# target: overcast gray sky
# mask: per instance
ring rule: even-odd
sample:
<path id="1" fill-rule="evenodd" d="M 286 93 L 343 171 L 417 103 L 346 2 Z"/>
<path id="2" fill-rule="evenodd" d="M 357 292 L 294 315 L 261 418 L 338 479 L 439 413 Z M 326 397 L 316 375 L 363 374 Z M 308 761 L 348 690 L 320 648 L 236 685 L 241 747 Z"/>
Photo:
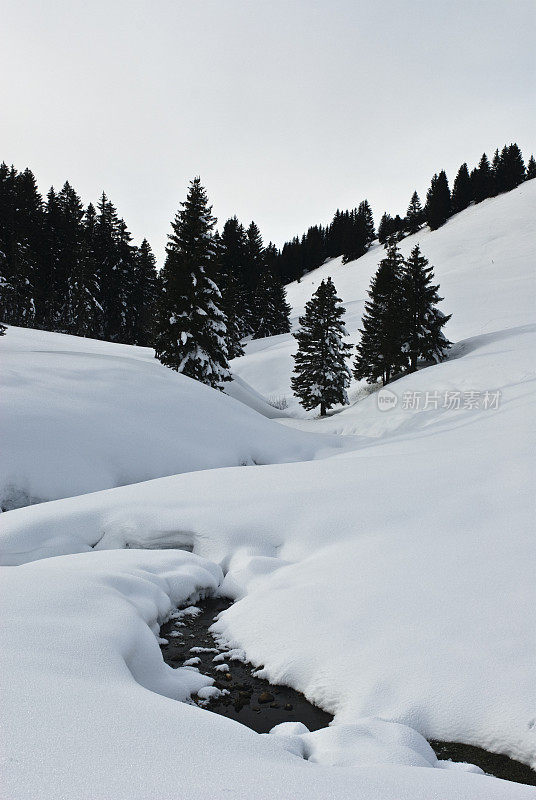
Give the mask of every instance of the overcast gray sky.
<path id="1" fill-rule="evenodd" d="M 536 0 L 112 0 L 0 0 L 0 160 L 34 170 L 42 193 L 68 179 L 86 202 L 96 199 L 104 188 L 138 241 L 147 236 L 161 264 L 170 222 L 191 178 L 200 173 L 221 224 L 234 213 L 246 224 L 254 218 L 265 238 L 278 244 L 312 224 L 328 222 L 336 208 L 351 208 L 367 197 L 377 221 L 384 210 L 403 213 L 415 187 L 423 199 L 433 173 L 445 167 L 451 183 L 457 168 L 465 159 L 472 167 L 485 149 L 491 157 L 494 148 L 516 140 L 527 158 L 536 147 Z"/>

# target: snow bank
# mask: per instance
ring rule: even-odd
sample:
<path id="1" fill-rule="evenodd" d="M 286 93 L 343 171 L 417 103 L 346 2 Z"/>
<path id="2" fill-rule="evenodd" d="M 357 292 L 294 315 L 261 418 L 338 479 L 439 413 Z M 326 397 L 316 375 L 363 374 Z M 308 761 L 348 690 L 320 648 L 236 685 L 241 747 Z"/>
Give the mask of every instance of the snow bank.
<path id="1" fill-rule="evenodd" d="M 362 418 L 349 409 L 327 422 L 348 419 L 356 448 L 341 455 L 305 463 L 219 470 L 177 476 L 8 512 L 3 517 L 3 560 L 10 563 L 78 549 L 182 546 L 221 564 L 226 574 L 222 590 L 241 600 L 220 616 L 215 630 L 231 647 L 242 648 L 271 681 L 291 684 L 348 725 L 370 715 L 410 726 L 428 738 L 463 741 L 531 763 L 536 751 L 535 698 L 536 604 L 533 486 L 530 478 L 535 444 L 531 422 L 534 405 L 534 374 L 528 355 L 536 349 L 536 331 L 523 329 L 468 342 L 460 357 L 403 379 L 397 386 L 430 391 L 468 387 L 498 389 L 501 393 L 499 408 L 378 411 L 373 395 L 362 403 Z"/>
<path id="2" fill-rule="evenodd" d="M 224 792 L 235 800 L 271 800 L 277 796 L 306 800 L 407 798 L 426 800 L 435 797 L 456 800 L 502 800 L 533 797 L 533 790 L 480 775 L 444 772 L 425 759 L 419 769 L 400 765 L 404 759 L 379 767 L 359 758 L 356 730 L 353 737 L 354 766 L 332 768 L 326 755 L 329 733 L 315 739 L 313 764 L 288 751 L 288 744 L 279 736 L 260 736 L 237 723 L 172 698 L 187 699 L 191 691 L 203 692 L 209 681 L 191 668 L 170 669 L 162 660 L 154 633 L 174 604 L 215 588 L 222 574 L 217 567 L 190 554 L 123 551 L 68 556 L 2 570 L 1 581 L 3 626 L 1 631 L 3 754 L 2 783 L 4 795 L 12 800 L 75 798 L 82 800 L 174 800 L 179 795 L 194 800 L 221 797 Z M 330 749 L 346 750 L 343 731 Z"/>
<path id="3" fill-rule="evenodd" d="M 285 462 L 313 458 L 328 442 L 283 429 L 227 396 L 161 366 L 150 349 L 89 340 L 66 335 L 10 327 L 0 342 L 0 437 L 2 444 L 0 463 L 0 505 L 7 508 L 99 490 L 181 472 L 241 464 Z M 233 390 L 267 416 L 278 415 L 241 381 Z"/>

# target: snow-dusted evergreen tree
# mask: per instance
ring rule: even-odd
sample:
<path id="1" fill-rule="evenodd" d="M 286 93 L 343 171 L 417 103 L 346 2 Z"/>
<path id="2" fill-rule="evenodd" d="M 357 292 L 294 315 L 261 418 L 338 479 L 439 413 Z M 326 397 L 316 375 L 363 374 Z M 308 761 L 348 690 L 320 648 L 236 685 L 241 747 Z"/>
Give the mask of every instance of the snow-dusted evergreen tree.
<path id="1" fill-rule="evenodd" d="M 399 372 L 407 366 L 404 331 L 401 322 L 404 318 L 404 302 L 402 288 L 402 273 L 403 259 L 395 242 L 387 245 L 387 253 L 380 263 L 369 290 L 369 300 L 365 305 L 365 313 L 362 320 L 361 339 L 357 347 L 357 354 L 354 364 L 354 375 L 357 380 L 365 379 L 370 383 L 375 383 L 380 377 L 385 386 Z"/>
<path id="2" fill-rule="evenodd" d="M 36 286 L 40 265 L 40 237 L 42 218 L 42 203 L 33 174 L 29 169 L 19 173 L 12 167 L 2 164 L 0 168 L 0 318 L 11 324 L 29 327 L 34 326 L 36 311 Z"/>
<path id="3" fill-rule="evenodd" d="M 220 308 L 221 294 L 213 279 L 215 255 L 212 231 L 216 221 L 212 215 L 205 190 L 201 184 L 200 178 L 196 177 L 190 184 L 187 197 L 172 223 L 172 230 L 166 250 L 167 258 L 161 273 L 162 291 L 155 350 L 157 358 L 168 367 L 215 388 L 223 389 L 223 383 L 231 378 L 227 361 L 226 330 L 225 318 Z"/>
<path id="4" fill-rule="evenodd" d="M 404 349 L 409 360 L 408 372 L 416 371 L 419 359 L 426 362 L 443 360 L 451 344 L 443 334 L 442 328 L 451 317 L 443 314 L 436 306 L 442 299 L 437 292 L 439 285 L 433 285 L 433 268 L 422 254 L 417 244 L 403 266 L 401 275 L 403 306 L 403 315 L 399 320 L 405 341 Z"/>
<path id="5" fill-rule="evenodd" d="M 526 171 L 525 180 L 530 180 L 536 178 L 536 161 L 533 155 L 531 155 L 528 162 Z"/>
<path id="6" fill-rule="evenodd" d="M 253 336 L 254 339 L 277 335 L 290 332 L 290 313 L 291 309 L 286 299 L 286 292 L 282 284 L 268 264 L 260 276 L 255 293 L 256 325 Z"/>
<path id="7" fill-rule="evenodd" d="M 342 341 L 347 334 L 342 319 L 345 312 L 332 281 L 329 277 L 322 282 L 305 307 L 305 314 L 299 320 L 300 328 L 294 335 L 298 343 L 298 352 L 293 357 L 295 361 L 294 375 L 291 380 L 292 389 L 305 409 L 312 410 L 320 405 L 320 415 L 325 416 L 327 410 L 335 405 L 348 403 L 347 389 L 351 375 L 346 362 L 352 346 Z"/>
<path id="8" fill-rule="evenodd" d="M 419 230 L 424 221 L 424 215 L 419 196 L 416 190 L 415 190 L 412 195 L 406 214 L 406 225 L 408 233 L 413 234 Z"/>

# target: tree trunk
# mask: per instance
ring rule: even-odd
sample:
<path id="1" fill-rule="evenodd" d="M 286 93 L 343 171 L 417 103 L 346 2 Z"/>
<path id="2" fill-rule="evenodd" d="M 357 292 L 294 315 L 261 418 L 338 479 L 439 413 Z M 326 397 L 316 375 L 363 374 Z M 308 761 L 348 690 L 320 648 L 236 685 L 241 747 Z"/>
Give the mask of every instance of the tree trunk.
<path id="1" fill-rule="evenodd" d="M 326 406 L 324 402 L 321 402 L 320 407 L 320 415 L 321 417 L 326 416 Z"/>

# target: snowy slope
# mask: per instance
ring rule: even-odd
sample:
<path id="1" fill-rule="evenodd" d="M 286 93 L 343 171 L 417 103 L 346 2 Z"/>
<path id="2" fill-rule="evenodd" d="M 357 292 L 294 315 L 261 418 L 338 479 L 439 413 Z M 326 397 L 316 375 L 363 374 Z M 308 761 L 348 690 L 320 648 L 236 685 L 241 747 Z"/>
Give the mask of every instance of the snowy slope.
<path id="1" fill-rule="evenodd" d="M 13 510 L 0 516 L 2 564 L 2 581 L 9 724 L 7 774 L 10 798 L 175 798 L 178 790 L 192 798 L 232 797 L 361 798 L 368 800 L 476 800 L 535 796 L 536 791 L 437 763 L 421 736 L 476 744 L 536 766 L 536 562 L 533 463 L 536 441 L 533 422 L 536 396 L 536 317 L 533 299 L 535 181 L 453 218 L 441 230 L 416 237 L 436 267 L 447 311 L 453 313 L 448 335 L 457 342 L 448 361 L 405 377 L 390 386 L 398 403 L 388 411 L 379 410 L 377 393 L 327 419 L 265 419 L 229 398 L 181 389 L 181 410 L 199 422 L 191 444 L 208 445 L 200 430 L 226 429 L 220 443 L 249 419 L 247 448 L 258 442 L 281 463 L 190 472 Z M 214 626 L 224 642 L 241 647 L 270 680 L 290 684 L 336 715 L 334 725 L 312 735 L 294 726 L 265 737 L 169 697 L 184 697 L 190 678 L 182 672 L 172 677 L 159 658 L 150 630 L 184 594 L 212 588 L 221 580 L 220 591 L 238 600 Z M 116 423 L 135 436 L 130 402 L 125 406 L 124 360 L 136 390 L 153 393 L 155 366 L 147 351 L 74 339 L 68 347 L 74 373 L 65 377 L 67 355 L 46 353 L 62 383 L 39 371 L 38 334 L 16 332 L 28 337 L 29 365 L 7 375 L 19 408 L 36 409 L 35 387 L 39 379 L 54 426 L 61 420 L 63 389 L 80 383 L 85 405 L 94 374 L 75 350 L 95 349 L 108 389 L 122 398 L 123 420 L 110 400 Z M 247 356 L 234 362 L 234 369 L 261 397 L 237 381 L 237 394 L 264 412 L 263 396 L 288 394 L 290 336 L 250 342 Z M 381 253 L 374 252 L 348 266 L 328 264 L 289 289 L 297 312 L 323 275 L 331 274 L 349 309 L 350 328 L 356 332 L 368 282 Z M 43 618 L 34 635 L 40 660 L 19 641 L 37 609 Z M 75 452 L 80 439 L 79 425 L 64 425 L 66 451 Z M 124 548 L 186 548 L 190 553 L 109 552 Z M 124 436 L 119 453 L 138 470 L 138 449 L 128 449 Z M 446 407 L 446 392 L 459 393 L 460 407 Z M 103 468 L 110 469 L 111 452 L 100 449 Z"/>
<path id="2" fill-rule="evenodd" d="M 536 299 L 534 275 L 535 256 L 536 180 L 531 180 L 512 192 L 485 201 L 453 217 L 437 231 L 431 232 L 426 228 L 401 242 L 400 249 L 405 256 L 419 242 L 423 253 L 435 268 L 435 276 L 440 285 L 440 295 L 444 297 L 443 310 L 453 315 L 444 331 L 453 342 L 473 336 L 533 322 Z M 376 243 L 365 256 L 344 266 L 339 258 L 332 260 L 287 287 L 287 298 L 291 304 L 294 324 L 322 279 L 331 276 L 347 311 L 345 319 L 351 342 L 357 343 L 364 306 L 370 282 L 384 253 L 383 247 Z M 290 380 L 296 343 L 291 334 L 248 342 L 245 357 L 233 361 L 233 371 L 264 396 L 286 396 L 292 414 L 306 416 L 291 393 Z M 355 397 L 357 386 L 354 382 L 349 396 Z"/>
<path id="3" fill-rule="evenodd" d="M 221 576 L 217 567 L 190 554 L 125 551 L 63 557 L 3 570 L 0 585 L 3 616 L 1 658 L 3 750 L 2 793 L 11 800 L 74 798 L 78 800 L 174 800 L 178 797 L 200 800 L 228 797 L 239 800 L 283 798 L 361 800 L 455 798 L 459 800 L 502 800 L 533 797 L 529 787 L 517 786 L 438 761 L 424 739 L 406 727 L 370 720 L 313 734 L 281 729 L 276 735 L 260 736 L 232 721 L 179 701 L 208 682 L 193 668 L 172 669 L 163 663 L 154 632 L 176 604 L 215 588 Z M 32 647 L 20 647 L 22 637 L 29 637 Z M 340 767 L 331 766 L 337 753 Z"/>
<path id="4" fill-rule="evenodd" d="M 531 762 L 536 751 L 534 716 L 536 677 L 536 623 L 532 609 L 536 606 L 533 486 L 529 476 L 536 445 L 530 420 L 534 407 L 536 371 L 529 361 L 536 348 L 536 325 L 500 336 L 476 338 L 463 356 L 402 379 L 400 388 L 442 392 L 445 386 L 465 391 L 467 387 L 498 389 L 501 393 L 499 408 L 379 411 L 372 396 L 359 405 L 363 415 L 350 421 L 358 448 L 342 455 L 306 463 L 198 472 L 16 510 L 4 515 L 2 549 L 7 563 L 89 548 L 183 546 L 220 564 L 226 573 L 224 591 L 241 599 L 217 623 L 222 635 L 244 648 L 252 662 L 264 665 L 268 678 L 293 685 L 347 724 L 368 715 L 407 724 L 428 737 L 466 741 Z M 342 420 L 349 409 L 326 423 Z"/>
<path id="5" fill-rule="evenodd" d="M 0 342 L 0 438 L 2 445 L 0 460 L 0 506 L 11 508 L 31 502 L 60 498 L 176 473 L 232 465 L 300 460 L 314 457 L 323 443 L 317 438 L 285 430 L 239 402 L 161 366 L 150 349 L 109 343 L 58 334 L 10 327 Z M 278 413 L 240 381 L 236 389 L 242 400 L 275 417 Z"/>

